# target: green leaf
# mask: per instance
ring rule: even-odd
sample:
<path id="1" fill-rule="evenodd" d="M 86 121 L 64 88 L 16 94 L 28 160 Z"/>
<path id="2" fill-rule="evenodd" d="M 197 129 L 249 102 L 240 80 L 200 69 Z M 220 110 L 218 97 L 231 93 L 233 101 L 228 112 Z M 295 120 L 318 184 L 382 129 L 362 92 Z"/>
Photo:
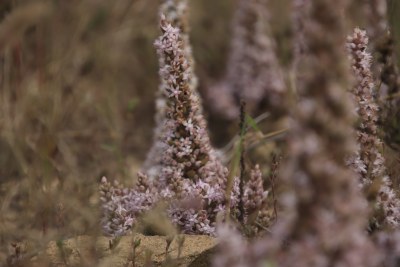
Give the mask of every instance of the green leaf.
<path id="1" fill-rule="evenodd" d="M 134 240 L 134 248 L 135 248 L 139 247 L 141 243 L 141 239 L 139 238 L 138 238 Z"/>
<path id="2" fill-rule="evenodd" d="M 258 126 L 256 121 L 250 116 L 247 113 L 245 116 L 245 121 L 246 125 L 250 126 L 252 128 L 256 131 L 261 131 Z"/>

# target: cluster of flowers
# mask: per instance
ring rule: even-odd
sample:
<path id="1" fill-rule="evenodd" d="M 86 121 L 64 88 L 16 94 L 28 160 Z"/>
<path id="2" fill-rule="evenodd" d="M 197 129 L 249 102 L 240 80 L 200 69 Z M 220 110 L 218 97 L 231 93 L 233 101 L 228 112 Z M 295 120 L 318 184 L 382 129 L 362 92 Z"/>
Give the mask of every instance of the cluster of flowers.
<path id="1" fill-rule="evenodd" d="M 351 89 L 357 104 L 357 112 L 360 118 L 360 122 L 357 128 L 357 137 L 359 149 L 354 157 L 352 164 L 359 175 L 363 189 L 371 194 L 376 194 L 371 198 L 377 203 L 378 209 L 382 209 L 385 215 L 380 218 L 374 218 L 375 223 L 381 224 L 385 223 L 392 227 L 398 227 L 400 224 L 400 201 L 391 187 L 391 180 L 387 173 L 385 165 L 385 160 L 380 151 L 383 146 L 377 132 L 378 128 L 377 124 L 378 118 L 378 106 L 373 95 L 374 86 L 371 69 L 371 56 L 367 50 L 368 42 L 367 32 L 356 28 L 351 36 L 348 37 L 347 46 L 353 72 L 356 79 L 356 85 Z M 373 186 L 378 186 L 379 190 L 370 190 Z"/>
<path id="2" fill-rule="evenodd" d="M 157 92 L 155 105 L 156 107 L 155 120 L 156 126 L 154 129 L 153 144 L 148 153 L 142 168 L 150 178 L 154 178 L 159 175 L 163 160 L 162 155 L 167 146 L 162 140 L 162 138 L 165 134 L 166 110 L 167 100 L 164 96 L 165 87 L 166 85 L 163 79 L 161 81 Z M 159 13 L 165 15 L 167 20 L 171 22 L 175 27 L 179 28 L 181 37 L 184 44 L 184 51 L 186 57 L 190 63 L 190 68 L 186 71 L 190 72 L 190 85 L 192 90 L 196 92 L 197 80 L 193 70 L 194 63 L 191 46 L 189 40 L 188 6 L 187 0 L 163 0 L 159 9 Z M 159 63 L 160 67 L 165 65 L 163 57 L 159 57 Z"/>
<path id="3" fill-rule="evenodd" d="M 155 179 L 149 178 L 146 174 L 140 173 L 137 184 L 133 189 L 123 188 L 117 184 L 113 186 L 104 177 L 100 190 L 102 197 L 104 214 L 103 225 L 105 232 L 111 235 L 122 235 L 134 226 L 141 214 L 161 202 L 167 203 L 167 214 L 175 225 L 184 233 L 214 235 L 218 213 L 224 214 L 227 209 L 231 210 L 231 214 L 239 215 L 239 179 L 233 177 L 231 194 L 227 197 L 228 179 L 228 169 L 222 165 L 210 143 L 206 122 L 201 112 L 199 98 L 191 86 L 191 68 L 185 52 L 185 43 L 181 38 L 179 29 L 172 26 L 166 18 L 162 15 L 161 24 L 162 35 L 155 43 L 158 54 L 161 59 L 160 74 L 164 90 L 163 94 L 166 99 L 166 118 L 164 122 L 162 141 L 164 145 L 162 163 L 159 173 Z M 244 190 L 243 199 L 244 217 L 246 218 L 253 213 L 260 211 L 265 204 L 266 193 L 263 189 L 263 182 L 260 170 L 257 165 L 251 173 L 250 178 L 243 186 Z"/>

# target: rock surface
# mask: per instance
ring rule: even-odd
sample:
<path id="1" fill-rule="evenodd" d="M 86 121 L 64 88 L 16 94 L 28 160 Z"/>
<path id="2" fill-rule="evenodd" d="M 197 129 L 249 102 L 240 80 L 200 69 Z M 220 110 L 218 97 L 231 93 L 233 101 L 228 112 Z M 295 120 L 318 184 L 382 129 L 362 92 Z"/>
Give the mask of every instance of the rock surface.
<path id="1" fill-rule="evenodd" d="M 137 267 L 142 266 L 188 266 L 193 267 L 210 266 L 209 262 L 217 241 L 213 238 L 208 236 L 192 235 L 179 235 L 174 238 L 168 249 L 167 257 L 166 258 L 167 237 L 163 236 L 145 236 L 137 233 L 133 236 L 126 236 L 122 237 L 118 240 L 113 240 L 107 237 L 100 237 L 96 238 L 88 236 L 81 236 L 61 241 L 51 241 L 45 253 L 35 259 L 41 262 L 45 259 L 50 262 L 50 266 L 75 266 L 86 265 L 91 262 L 94 266 L 107 267 L 105 266 L 122 267 L 133 266 Z M 133 261 L 133 244 L 135 240 L 140 240 L 140 243 L 135 250 L 135 258 Z"/>

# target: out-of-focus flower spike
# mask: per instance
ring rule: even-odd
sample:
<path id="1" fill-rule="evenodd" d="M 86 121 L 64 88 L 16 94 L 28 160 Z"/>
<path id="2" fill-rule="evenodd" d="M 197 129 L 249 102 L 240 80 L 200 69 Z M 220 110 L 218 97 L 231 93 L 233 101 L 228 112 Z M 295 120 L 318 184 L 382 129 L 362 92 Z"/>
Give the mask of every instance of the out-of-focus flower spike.
<path id="1" fill-rule="evenodd" d="M 391 188 L 391 182 L 387 174 L 384 158 L 380 152 L 382 148 L 382 142 L 379 138 L 377 131 L 378 111 L 378 106 L 373 96 L 374 84 L 371 69 L 371 61 L 372 57 L 368 51 L 368 37 L 366 31 L 356 28 L 352 34 L 347 39 L 347 46 L 352 68 L 356 81 L 351 91 L 354 96 L 357 107 L 357 112 L 360 118 L 360 122 L 357 128 L 357 133 L 359 150 L 355 156 L 356 162 L 354 159 L 351 165 L 355 167 L 356 172 L 359 173 L 364 191 L 371 193 L 371 187 L 380 186 L 374 195 L 374 199 L 378 204 L 378 209 L 383 209 L 384 213 L 383 221 L 377 223 L 385 223 L 396 229 L 400 224 L 400 201 L 396 194 Z"/>

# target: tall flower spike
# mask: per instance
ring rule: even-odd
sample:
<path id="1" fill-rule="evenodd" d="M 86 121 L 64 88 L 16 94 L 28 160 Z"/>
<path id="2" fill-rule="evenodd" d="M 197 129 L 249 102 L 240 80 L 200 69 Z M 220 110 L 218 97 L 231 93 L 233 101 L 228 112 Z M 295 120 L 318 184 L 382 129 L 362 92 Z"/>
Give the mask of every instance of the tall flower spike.
<path id="1" fill-rule="evenodd" d="M 276 47 L 269 24 L 270 16 L 268 12 L 268 0 L 239 0 L 237 6 L 233 24 L 233 32 L 230 55 L 228 61 L 227 68 L 227 72 L 224 83 L 217 85 L 210 89 L 210 101 L 214 101 L 217 108 L 220 103 L 221 96 L 225 106 L 234 101 L 225 96 L 228 91 L 235 98 L 243 98 L 253 112 L 263 99 L 269 105 L 269 112 L 278 113 L 282 106 L 285 84 L 278 60 L 276 56 Z M 230 113 L 226 116 L 236 115 L 231 108 L 224 109 Z"/>
<path id="2" fill-rule="evenodd" d="M 352 137 L 353 118 L 350 103 L 346 96 L 346 90 L 349 86 L 344 50 L 345 42 L 343 11 L 347 10 L 348 0 L 333 1 L 329 0 L 311 0 L 309 8 L 305 14 L 303 34 L 304 44 L 307 48 L 307 55 L 302 59 L 301 64 L 305 74 L 299 87 L 299 101 L 292 114 L 293 120 L 288 138 L 287 158 L 282 164 L 286 167 L 281 170 L 281 181 L 287 184 L 288 190 L 281 195 L 281 202 L 286 211 L 275 226 L 274 233 L 281 244 L 277 251 L 269 251 L 279 266 L 283 267 L 295 265 L 299 267 L 314 266 L 322 267 L 329 266 L 375 266 L 379 259 L 365 233 L 367 218 L 366 204 L 359 190 L 353 172 L 346 167 L 344 160 L 356 147 Z"/>
<path id="3" fill-rule="evenodd" d="M 224 210 L 225 200 L 224 196 L 228 174 L 227 170 L 216 157 L 216 152 L 212 149 L 207 131 L 207 125 L 200 111 L 198 95 L 190 89 L 190 66 L 185 53 L 179 29 L 173 27 L 163 16 L 161 23 L 162 36 L 155 43 L 159 55 L 164 63 L 160 70 L 160 76 L 166 86 L 164 93 L 167 99 L 166 120 L 166 128 L 164 142 L 168 146 L 164 155 L 161 173 L 159 178 L 162 196 L 170 199 L 175 198 L 183 200 L 190 198 L 201 198 L 202 208 L 198 210 L 185 210 L 176 205 L 172 205 L 169 211 L 171 218 L 188 233 L 197 232 L 210 234 L 214 232 L 214 225 L 217 213 Z M 231 204 L 236 205 L 235 193 Z M 192 225 L 189 221 L 195 221 L 197 225 Z"/>
<path id="4" fill-rule="evenodd" d="M 197 88 L 198 81 L 194 72 L 194 68 L 195 62 L 193 57 L 192 48 L 190 44 L 190 35 L 189 15 L 188 0 L 164 0 L 160 7 L 160 14 L 164 14 L 167 21 L 168 21 L 175 27 L 180 28 L 180 34 L 183 44 L 183 49 L 187 59 L 189 62 L 189 66 L 191 74 L 190 81 L 190 88 L 198 95 Z"/>
<path id="5" fill-rule="evenodd" d="M 153 207 L 155 203 L 161 201 L 167 204 L 166 212 L 176 226 L 184 233 L 214 235 L 216 221 L 218 213 L 224 213 L 227 209 L 226 204 L 230 203 L 230 208 L 236 215 L 238 208 L 238 179 L 234 177 L 232 194 L 228 202 L 225 195 L 228 172 L 216 156 L 215 152 L 211 147 L 206 124 L 200 109 L 198 95 L 190 88 L 191 72 L 189 63 L 179 29 L 174 27 L 162 15 L 161 24 L 162 36 L 157 39 L 155 43 L 161 64 L 160 72 L 166 100 L 166 118 L 164 123 L 163 140 L 165 147 L 159 179 L 148 179 L 147 174 L 139 173 L 137 185 L 131 189 L 111 186 L 106 179 L 102 180 L 101 190 L 103 206 L 103 227 L 106 233 L 113 235 L 121 235 L 126 233 L 133 227 L 141 214 Z M 257 195 L 259 189 L 246 192 L 255 209 L 259 204 L 259 196 L 252 197 L 253 192 Z M 260 173 L 255 172 L 253 180 L 259 186 Z"/>
<path id="6" fill-rule="evenodd" d="M 181 38 L 179 29 L 172 26 L 164 17 L 161 21 L 161 27 L 163 34 L 155 43 L 159 56 L 163 58 L 165 65 L 161 66 L 160 73 L 161 78 L 165 84 L 164 93 L 167 98 L 167 107 L 166 111 L 167 119 L 166 125 L 167 129 L 165 143 L 169 146 L 165 154 L 163 165 L 175 170 L 173 171 L 163 172 L 164 177 L 172 177 L 171 174 L 178 173 L 187 179 L 198 180 L 199 169 L 204 166 L 210 160 L 211 148 L 210 141 L 206 129 L 206 123 L 203 117 L 199 112 L 199 100 L 197 95 L 190 90 L 190 66 L 184 52 L 183 43 Z M 165 182 L 169 182 L 168 178 Z"/>
<path id="7" fill-rule="evenodd" d="M 358 142 L 360 147 L 358 155 L 360 160 L 359 165 L 355 164 L 356 170 L 361 176 L 361 180 L 365 191 L 372 193 L 371 188 L 378 185 L 380 189 L 376 193 L 374 197 L 384 213 L 384 222 L 393 227 L 398 227 L 400 224 L 400 201 L 391 188 L 391 183 L 390 179 L 387 175 L 387 171 L 385 165 L 385 161 L 380 151 L 382 148 L 382 142 L 379 138 L 377 133 L 378 107 L 373 96 L 374 85 L 371 70 L 371 56 L 367 50 L 368 42 L 368 38 L 366 32 L 356 28 L 353 33 L 348 37 L 347 46 L 350 57 L 353 72 L 356 79 L 356 83 L 352 90 L 357 106 L 357 111 L 360 118 L 360 124 L 358 125 L 357 136 Z"/>
<path id="8" fill-rule="evenodd" d="M 190 89 L 196 94 L 198 94 L 197 89 L 197 78 L 194 73 L 194 60 L 190 43 L 189 33 L 188 8 L 187 0 L 163 0 L 162 5 L 161 3 L 159 13 L 165 16 L 166 20 L 170 21 L 172 25 L 180 30 L 180 32 L 183 49 L 185 56 L 189 63 L 187 73 L 190 73 L 189 84 Z M 147 155 L 146 161 L 143 165 L 143 170 L 147 173 L 149 177 L 154 178 L 161 173 L 160 172 L 162 163 L 162 156 L 166 150 L 166 146 L 162 139 L 165 134 L 166 112 L 166 105 L 167 100 L 164 94 L 166 85 L 163 79 L 161 79 L 156 99 L 156 107 L 155 122 L 156 126 L 154 130 L 153 143 Z M 165 65 L 163 57 L 159 57 L 159 63 L 160 67 Z"/>

